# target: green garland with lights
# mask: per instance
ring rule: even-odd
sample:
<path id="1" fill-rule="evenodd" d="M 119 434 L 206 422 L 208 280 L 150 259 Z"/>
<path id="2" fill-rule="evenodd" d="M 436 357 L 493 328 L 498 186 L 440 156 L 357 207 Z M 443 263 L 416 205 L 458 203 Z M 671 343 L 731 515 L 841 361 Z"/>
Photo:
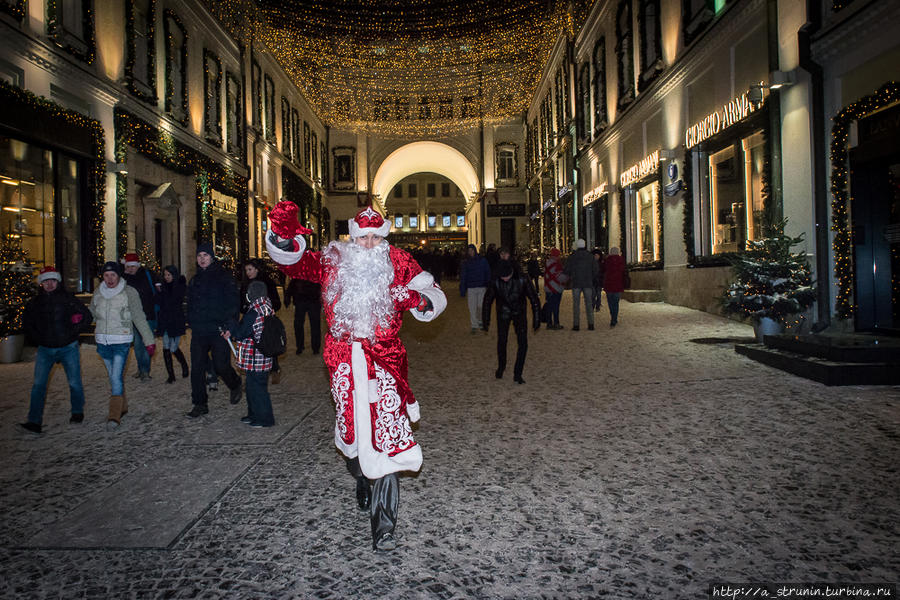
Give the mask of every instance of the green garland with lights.
<path id="1" fill-rule="evenodd" d="M 14 2 L 4 1 L 6 2 L 0 2 L 0 11 L 5 13 L 20 21 L 25 17 L 25 0 L 17 0 Z"/>
<path id="2" fill-rule="evenodd" d="M 166 63 L 165 74 L 165 110 L 170 114 L 182 125 L 186 125 L 188 121 L 187 57 L 188 37 L 187 30 L 182 21 L 175 11 L 170 9 L 164 9 L 164 18 L 165 56 Z M 181 52 L 181 65 L 180 69 L 181 89 L 181 105 L 182 115 L 179 119 L 173 111 L 173 102 L 175 94 L 175 83 L 172 79 L 170 66 L 172 62 L 173 53 L 177 51 Z M 183 38 L 183 45 L 179 48 L 175 48 L 173 35 L 171 29 L 172 22 L 180 30 Z"/>
<path id="3" fill-rule="evenodd" d="M 104 213 L 106 189 L 106 163 L 104 129 L 98 121 L 63 107 L 53 102 L 0 80 L 0 105 L 9 110 L 11 106 L 17 105 L 29 111 L 35 118 L 47 127 L 56 127 L 61 130 L 69 130 L 74 126 L 89 136 L 92 159 L 87 178 L 90 213 L 86 216 L 89 226 L 85 243 L 93 270 L 90 276 L 99 271 L 105 256 L 104 227 Z"/>
<path id="4" fill-rule="evenodd" d="M 130 93 L 141 100 L 155 106 L 157 102 L 155 81 L 156 75 L 155 20 L 157 0 L 149 0 L 148 4 L 147 27 L 147 72 L 143 74 L 151 84 L 149 86 L 150 92 L 142 90 L 138 85 L 134 72 L 137 53 L 135 23 L 135 0 L 128 0 L 126 4 L 126 51 L 125 78 L 126 86 Z"/>
<path id="5" fill-rule="evenodd" d="M 854 315 L 855 307 L 853 296 L 855 278 L 853 260 L 852 231 L 848 216 L 848 210 L 852 202 L 849 190 L 849 163 L 848 144 L 850 128 L 853 123 L 868 114 L 893 104 L 900 102 L 900 83 L 893 81 L 885 83 L 876 93 L 865 97 L 843 108 L 832 120 L 831 161 L 832 222 L 831 229 L 833 233 L 834 273 L 837 280 L 838 288 L 835 308 L 837 316 L 841 318 L 850 318 Z"/>
<path id="6" fill-rule="evenodd" d="M 248 179 L 200 152 L 178 141 L 169 133 L 153 126 L 125 110 L 117 108 L 114 113 L 115 130 L 123 152 L 126 145 L 159 165 L 178 173 L 196 177 L 196 200 L 198 208 L 198 240 L 203 241 L 212 240 L 212 209 L 209 200 L 212 189 L 237 199 L 238 239 L 249 239 L 249 226 L 247 210 Z M 241 251 L 240 261 L 245 260 L 248 250 L 245 246 Z"/>

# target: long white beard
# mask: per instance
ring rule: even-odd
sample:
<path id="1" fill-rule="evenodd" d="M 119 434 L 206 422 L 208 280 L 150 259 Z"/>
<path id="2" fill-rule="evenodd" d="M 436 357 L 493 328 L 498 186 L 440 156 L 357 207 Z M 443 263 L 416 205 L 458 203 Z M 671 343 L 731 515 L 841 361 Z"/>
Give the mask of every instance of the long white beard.
<path id="1" fill-rule="evenodd" d="M 394 271 L 389 254 L 389 244 L 385 241 L 370 250 L 353 242 L 334 241 L 329 244 L 324 254 L 325 262 L 335 266 L 336 275 L 326 288 L 325 299 L 333 308 L 334 317 L 331 326 L 331 334 L 339 340 L 345 333 L 354 338 L 367 338 L 374 341 L 376 328 L 386 328 L 390 325 L 394 311 L 393 301 L 390 294 L 390 286 L 393 281 Z"/>

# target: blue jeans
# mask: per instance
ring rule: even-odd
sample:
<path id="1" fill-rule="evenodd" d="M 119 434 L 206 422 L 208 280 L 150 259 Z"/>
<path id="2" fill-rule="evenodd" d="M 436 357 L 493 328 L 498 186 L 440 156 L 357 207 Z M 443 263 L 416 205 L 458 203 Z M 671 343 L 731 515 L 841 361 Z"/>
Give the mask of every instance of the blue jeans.
<path id="1" fill-rule="evenodd" d="M 555 293 L 547 291 L 546 294 L 546 299 L 550 308 L 548 325 L 559 325 L 559 313 L 562 293 Z"/>
<path id="2" fill-rule="evenodd" d="M 275 424 L 271 400 L 268 390 L 268 383 L 269 371 L 247 371 L 246 376 L 246 392 L 248 407 L 248 415 L 252 423 L 259 424 L 265 426 L 272 426 Z"/>
<path id="3" fill-rule="evenodd" d="M 148 341 L 144 341 L 140 333 L 136 327 L 133 327 L 133 340 L 135 356 L 139 371 L 145 373 L 150 374 L 151 358 L 147 352 L 146 345 L 155 343 L 155 339 Z"/>
<path id="4" fill-rule="evenodd" d="M 66 374 L 70 390 L 71 412 L 75 414 L 83 413 L 85 401 L 80 366 L 80 357 L 79 342 L 76 340 L 68 345 L 57 348 L 39 346 L 35 361 L 33 386 L 31 392 L 30 406 L 27 421 L 41 425 L 49 376 L 52 368 L 57 363 L 61 363 Z"/>
<path id="5" fill-rule="evenodd" d="M 97 343 L 97 352 L 104 361 L 109 377 L 111 388 L 111 395 L 117 396 L 124 394 L 123 375 L 124 369 L 130 347 L 129 343 L 117 344 L 103 344 Z"/>
<path id="6" fill-rule="evenodd" d="M 180 336 L 170 337 L 167 333 L 163 333 L 162 344 L 162 349 L 167 350 L 171 352 L 176 352 L 179 348 Z"/>
<path id="7" fill-rule="evenodd" d="M 607 299 L 607 303 L 609 308 L 610 314 L 610 325 L 617 325 L 617 320 L 619 309 L 619 304 L 621 293 L 611 293 L 607 291 L 606 293 Z"/>

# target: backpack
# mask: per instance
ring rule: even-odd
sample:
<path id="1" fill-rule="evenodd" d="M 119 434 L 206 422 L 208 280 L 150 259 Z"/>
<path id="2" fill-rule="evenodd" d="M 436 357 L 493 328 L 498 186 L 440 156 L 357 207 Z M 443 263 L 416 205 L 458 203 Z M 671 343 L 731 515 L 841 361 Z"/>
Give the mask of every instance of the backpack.
<path id="1" fill-rule="evenodd" d="M 267 358 L 273 358 L 286 352 L 286 330 L 281 320 L 274 313 L 265 317 L 263 321 L 263 328 L 258 342 L 256 342 L 256 349 Z"/>

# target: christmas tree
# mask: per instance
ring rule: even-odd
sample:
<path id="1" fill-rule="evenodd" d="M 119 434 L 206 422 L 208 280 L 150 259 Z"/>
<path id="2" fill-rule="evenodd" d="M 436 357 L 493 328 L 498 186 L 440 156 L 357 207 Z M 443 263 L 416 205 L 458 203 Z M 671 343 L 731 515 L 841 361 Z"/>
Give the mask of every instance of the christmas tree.
<path id="1" fill-rule="evenodd" d="M 28 261 L 26 251 L 22 248 L 20 239 L 7 234 L 0 243 L 0 338 L 23 332 L 23 315 L 26 304 L 37 292 L 31 267 Z"/>
<path id="2" fill-rule="evenodd" d="M 784 233 L 785 221 L 775 226 L 773 235 L 759 240 L 748 240 L 746 250 L 731 258 L 734 280 L 723 292 L 723 311 L 727 314 L 736 314 L 743 318 L 750 318 L 757 321 L 764 316 L 784 323 L 787 317 L 801 313 L 811 306 L 815 300 L 815 289 L 812 284 L 810 267 L 805 252 L 792 253 L 791 249 L 802 241 L 802 236 L 792 237 Z"/>

